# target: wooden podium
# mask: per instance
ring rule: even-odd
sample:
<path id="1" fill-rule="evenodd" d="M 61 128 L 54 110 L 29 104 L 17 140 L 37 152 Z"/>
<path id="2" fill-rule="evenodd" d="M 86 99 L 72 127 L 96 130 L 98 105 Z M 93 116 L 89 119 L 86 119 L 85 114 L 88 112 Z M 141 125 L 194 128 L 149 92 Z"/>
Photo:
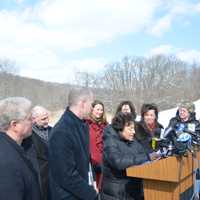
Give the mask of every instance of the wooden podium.
<path id="1" fill-rule="evenodd" d="M 188 153 L 187 157 L 181 156 L 183 157 L 176 157 L 174 156 L 155 161 L 141 165 L 131 167 L 126 169 L 127 176 L 131 177 L 135 177 L 142 178 L 143 180 L 144 196 L 145 200 L 189 200 L 193 192 L 194 175 L 194 171 L 195 165 L 191 153 Z"/>

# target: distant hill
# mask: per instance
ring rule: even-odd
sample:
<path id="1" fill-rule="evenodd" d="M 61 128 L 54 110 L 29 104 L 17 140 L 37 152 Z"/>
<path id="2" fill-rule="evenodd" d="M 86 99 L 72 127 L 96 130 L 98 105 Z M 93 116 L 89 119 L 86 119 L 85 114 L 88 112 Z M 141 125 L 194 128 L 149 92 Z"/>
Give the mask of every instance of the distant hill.
<path id="1" fill-rule="evenodd" d="M 34 105 L 38 104 L 46 107 L 52 111 L 59 111 L 65 109 L 67 105 L 67 99 L 69 91 L 73 87 L 79 87 L 75 85 L 47 82 L 35 79 L 28 78 L 6 73 L 4 72 L 0 72 L 0 99 L 13 96 L 21 96 L 29 98 L 33 103 Z M 114 91 L 110 89 L 98 88 L 93 88 L 95 98 L 101 100 L 105 105 L 106 112 L 108 112 L 112 114 L 115 113 L 116 108 L 119 103 L 123 100 L 129 100 L 133 101 L 133 104 L 137 105 L 135 100 L 140 101 L 139 96 L 135 95 L 136 100 L 131 98 L 130 95 L 126 96 L 118 91 Z M 159 96 L 162 100 L 167 102 L 163 103 L 158 100 L 154 99 L 154 103 L 157 103 L 159 110 L 165 110 L 169 108 L 175 107 L 177 104 L 183 98 L 180 94 L 179 99 L 173 96 L 173 91 L 169 98 L 165 96 Z M 136 107 L 138 115 L 140 114 L 140 104 Z M 186 96 L 190 97 L 191 94 Z M 195 99 L 191 100 L 194 101 Z"/>
<path id="2" fill-rule="evenodd" d="M 52 110 L 57 110 L 66 107 L 67 101 L 67 96 L 69 91 L 72 86 L 68 84 L 62 84 L 46 82 L 39 80 L 28 78 L 23 77 L 15 75 L 4 73 L 0 73 L 0 99 L 12 96 L 21 96 L 29 98 L 33 103 L 34 104 L 39 104 L 48 108 Z"/>
<path id="3" fill-rule="evenodd" d="M 67 105 L 67 100 L 68 94 L 71 88 L 74 87 L 79 87 L 75 85 L 47 82 L 35 79 L 23 77 L 16 75 L 0 72 L 0 99 L 13 96 L 20 96 L 28 98 L 32 101 L 34 105 L 38 104 L 43 106 L 47 108 L 52 111 L 56 111 L 63 110 Z M 96 97 L 104 102 L 106 106 L 109 111 L 113 108 L 110 105 L 110 98 L 111 92 L 106 92 L 106 90 L 104 89 L 93 89 Z"/>

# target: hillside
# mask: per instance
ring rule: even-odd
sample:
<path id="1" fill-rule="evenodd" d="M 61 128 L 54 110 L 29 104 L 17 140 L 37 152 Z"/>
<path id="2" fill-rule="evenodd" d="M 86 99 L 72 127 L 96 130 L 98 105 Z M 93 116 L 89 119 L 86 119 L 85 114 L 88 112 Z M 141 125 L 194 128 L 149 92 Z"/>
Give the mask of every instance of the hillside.
<path id="1" fill-rule="evenodd" d="M 46 107 L 53 112 L 56 112 L 65 109 L 67 104 L 67 98 L 70 88 L 76 85 L 54 83 L 50 82 L 47 82 L 35 79 L 27 78 L 19 76 L 0 72 L 0 99 L 13 96 L 21 96 L 29 98 L 33 103 L 34 105 L 38 104 Z M 131 100 L 136 105 L 136 109 L 138 114 L 140 113 L 140 107 L 143 102 L 135 95 L 138 101 L 141 101 L 141 103 L 137 105 L 137 102 L 129 96 L 124 95 L 124 94 L 114 90 L 94 87 L 93 89 L 95 96 L 95 98 L 100 100 L 104 102 L 106 111 L 112 115 L 115 111 L 118 104 L 123 100 Z M 154 99 L 154 103 L 157 103 L 159 110 L 164 110 L 168 108 L 175 107 L 182 97 L 181 94 L 178 100 L 176 97 L 170 96 L 169 100 L 166 96 L 162 95 L 159 97 L 168 103 L 163 104 L 159 101 L 156 102 L 156 99 Z M 166 111 L 161 112 L 160 116 L 166 116 L 166 118 L 170 118 L 170 116 L 173 116 L 173 108 L 169 113 Z M 164 117 L 160 117 L 161 122 L 165 121 Z M 198 100 L 196 104 L 200 105 Z M 190 96 L 187 97 L 190 98 Z"/>
<path id="2" fill-rule="evenodd" d="M 0 99 L 12 96 L 21 96 L 29 98 L 33 103 L 34 104 L 39 104 L 48 108 L 53 111 L 56 110 L 60 109 L 65 107 L 67 102 L 67 96 L 71 85 L 67 84 L 62 84 L 46 82 L 39 80 L 28 78 L 23 77 L 15 75 L 4 73 L 0 73 Z"/>
<path id="3" fill-rule="evenodd" d="M 20 96 L 28 98 L 32 101 L 34 105 L 37 104 L 41 105 L 48 108 L 49 110 L 54 111 L 63 110 L 67 105 L 67 100 L 68 94 L 70 90 L 72 87 L 76 87 L 76 85 L 64 84 L 48 82 L 42 81 L 40 80 L 23 77 L 11 74 L 5 73 L 0 72 L 0 99 L 13 96 Z M 104 89 L 93 89 L 94 91 L 95 97 L 102 100 L 105 104 L 107 108 L 108 111 L 112 110 L 112 103 L 110 99 L 111 99 L 111 92 Z"/>

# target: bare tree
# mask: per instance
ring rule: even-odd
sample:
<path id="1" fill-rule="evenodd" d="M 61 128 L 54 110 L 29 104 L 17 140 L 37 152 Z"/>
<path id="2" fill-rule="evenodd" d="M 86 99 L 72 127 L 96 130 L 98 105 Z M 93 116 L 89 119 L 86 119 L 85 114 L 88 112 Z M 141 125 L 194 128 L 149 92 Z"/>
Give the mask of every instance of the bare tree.
<path id="1" fill-rule="evenodd" d="M 106 89 L 110 88 L 112 91 L 112 97 L 110 97 L 116 101 L 112 101 L 112 104 L 114 104 L 122 99 L 131 99 L 134 103 L 139 110 L 142 103 L 147 102 L 153 102 L 157 103 L 163 107 L 170 107 L 172 103 L 176 104 L 181 98 L 191 98 L 188 92 L 190 87 L 188 83 L 190 78 L 189 74 L 191 74 L 191 66 L 179 60 L 173 56 L 168 56 L 158 55 L 149 58 L 133 57 L 125 57 L 121 62 L 113 63 L 107 65 L 104 77 L 104 85 Z"/>

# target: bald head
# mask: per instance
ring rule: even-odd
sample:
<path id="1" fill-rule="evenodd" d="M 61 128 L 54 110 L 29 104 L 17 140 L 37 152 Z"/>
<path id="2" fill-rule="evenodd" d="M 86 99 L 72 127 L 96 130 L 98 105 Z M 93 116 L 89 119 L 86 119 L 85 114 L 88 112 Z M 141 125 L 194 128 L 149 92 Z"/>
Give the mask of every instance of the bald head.
<path id="1" fill-rule="evenodd" d="M 68 103 L 69 107 L 77 105 L 79 101 L 85 101 L 92 96 L 93 96 L 93 94 L 91 90 L 87 88 L 73 88 L 69 93 L 68 99 Z"/>
<path id="2" fill-rule="evenodd" d="M 46 128 L 48 127 L 49 119 L 49 115 L 50 115 L 49 111 L 45 108 L 41 106 L 36 106 L 32 109 L 32 113 L 33 123 L 34 123 L 38 126 Z"/>

